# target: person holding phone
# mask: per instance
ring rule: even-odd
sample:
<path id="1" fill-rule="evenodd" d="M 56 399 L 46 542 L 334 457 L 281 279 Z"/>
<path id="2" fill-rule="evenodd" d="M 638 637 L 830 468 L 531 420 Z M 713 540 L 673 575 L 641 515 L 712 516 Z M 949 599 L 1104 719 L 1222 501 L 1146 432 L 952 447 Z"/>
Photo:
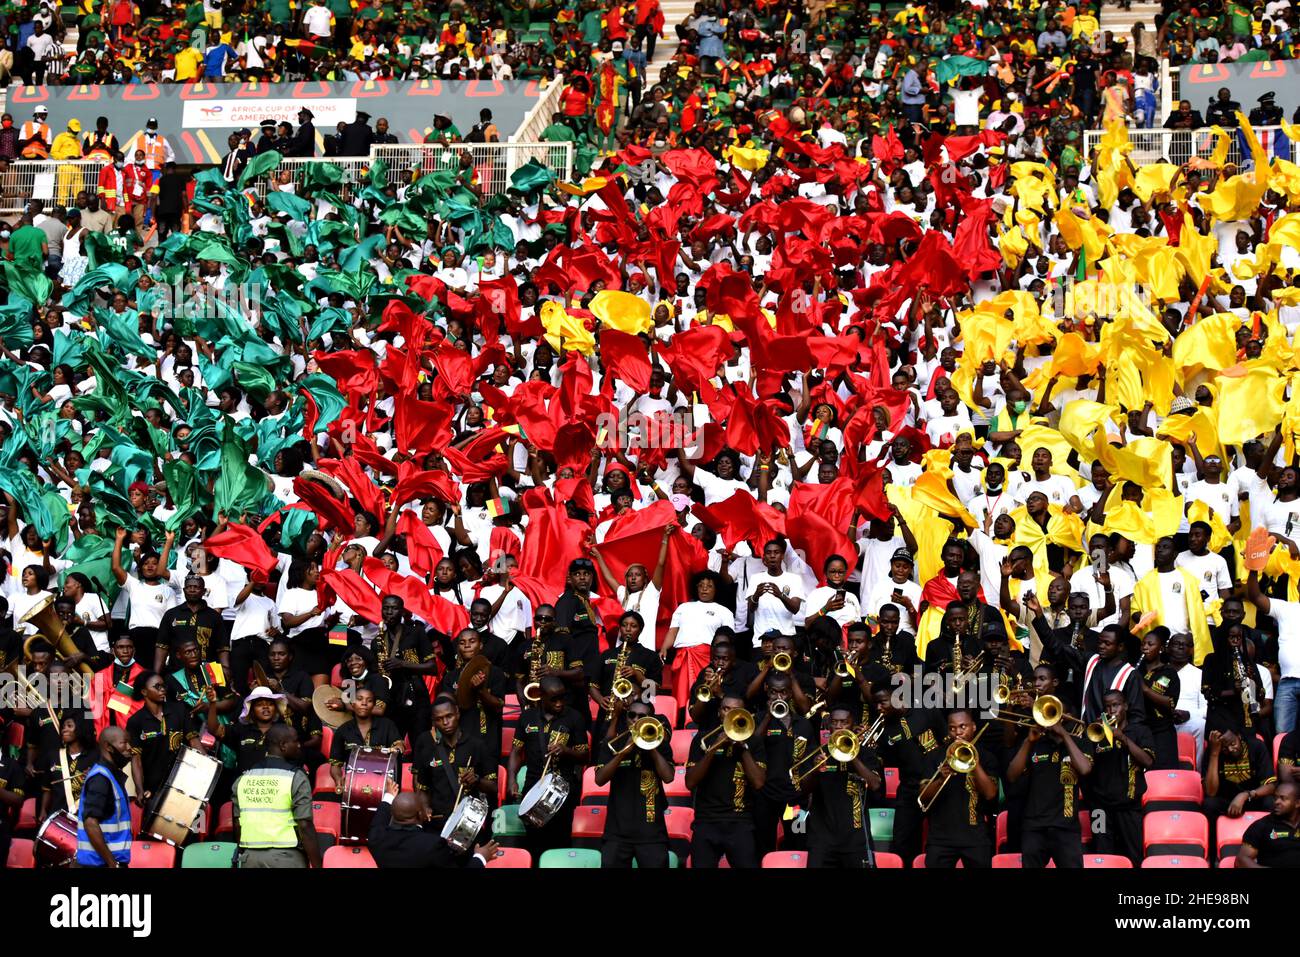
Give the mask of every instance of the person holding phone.
<path id="1" fill-rule="evenodd" d="M 898 607 L 900 617 L 899 630 L 915 634 L 919 616 L 918 611 L 922 593 L 921 587 L 913 578 L 914 559 L 908 550 L 899 548 L 891 556 L 889 574 L 875 585 L 871 592 L 864 609 L 868 615 L 879 615 L 882 607 L 888 603 Z"/>
<path id="2" fill-rule="evenodd" d="M 810 625 L 818 618 L 829 618 L 835 621 L 841 628 L 863 618 L 857 595 L 847 591 L 848 562 L 844 557 L 834 554 L 827 558 L 823 566 L 823 577 L 825 584 L 813 590 L 806 599 L 805 606 L 807 613 L 805 624 Z"/>

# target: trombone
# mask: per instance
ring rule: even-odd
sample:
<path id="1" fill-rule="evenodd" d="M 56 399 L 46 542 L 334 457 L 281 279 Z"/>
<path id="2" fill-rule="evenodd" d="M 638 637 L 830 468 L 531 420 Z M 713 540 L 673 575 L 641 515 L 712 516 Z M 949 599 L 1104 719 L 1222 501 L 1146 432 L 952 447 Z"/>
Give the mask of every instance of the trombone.
<path id="1" fill-rule="evenodd" d="M 852 662 L 852 658 L 841 650 L 837 650 L 837 659 L 834 668 L 833 673 L 843 681 L 856 678 L 857 671 Z"/>
<path id="2" fill-rule="evenodd" d="M 832 758 L 841 764 L 845 764 L 854 760 L 863 748 L 874 748 L 884 731 L 885 715 L 881 713 L 870 726 L 861 725 L 852 729 L 840 729 L 830 735 L 826 744 L 794 764 L 790 771 L 792 782 L 796 783 L 821 768 Z M 809 762 L 814 762 L 804 771 L 797 770 Z"/>
<path id="3" fill-rule="evenodd" d="M 755 730 L 755 722 L 752 714 L 744 708 L 735 708 L 726 714 L 718 728 L 706 733 L 701 740 L 701 748 L 706 753 L 720 747 L 727 739 L 734 743 L 742 743 L 752 736 Z M 710 740 L 710 735 L 717 735 L 714 739 Z"/>
<path id="4" fill-rule="evenodd" d="M 663 725 L 656 717 L 647 715 L 636 719 L 630 723 L 626 729 L 608 742 L 614 752 L 620 751 L 623 746 L 621 739 L 631 738 L 637 748 L 644 750 L 655 750 L 663 742 L 667 733 Z"/>
<path id="5" fill-rule="evenodd" d="M 1023 727 L 1038 727 L 1049 729 L 1062 722 L 1070 735 L 1076 737 L 1084 734 L 1091 742 L 1113 741 L 1113 733 L 1108 720 L 1088 723 L 1077 717 L 1065 714 L 1062 700 L 1053 695 L 1041 695 L 1035 699 L 1030 715 L 998 708 L 992 715 L 992 719 Z M 995 702 L 999 703 L 995 692 Z"/>
<path id="6" fill-rule="evenodd" d="M 923 812 L 928 812 L 941 793 L 951 775 L 942 779 L 937 790 L 931 795 L 928 801 L 921 796 L 925 791 L 942 773 L 943 766 L 947 765 L 955 774 L 967 774 L 975 770 L 979 763 L 979 757 L 976 744 L 990 725 L 985 723 L 971 741 L 955 740 L 948 745 L 943 763 L 931 777 L 922 784 L 918 796 L 918 805 Z"/>

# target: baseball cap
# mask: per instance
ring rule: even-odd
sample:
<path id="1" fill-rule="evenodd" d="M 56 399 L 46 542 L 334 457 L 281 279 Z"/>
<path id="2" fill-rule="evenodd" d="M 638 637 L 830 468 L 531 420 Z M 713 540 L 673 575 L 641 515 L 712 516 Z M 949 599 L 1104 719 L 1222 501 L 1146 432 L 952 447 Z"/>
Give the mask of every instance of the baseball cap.
<path id="1" fill-rule="evenodd" d="M 674 510 L 681 511 L 691 506 L 691 499 L 686 495 L 678 493 L 670 496 L 669 500 Z"/>

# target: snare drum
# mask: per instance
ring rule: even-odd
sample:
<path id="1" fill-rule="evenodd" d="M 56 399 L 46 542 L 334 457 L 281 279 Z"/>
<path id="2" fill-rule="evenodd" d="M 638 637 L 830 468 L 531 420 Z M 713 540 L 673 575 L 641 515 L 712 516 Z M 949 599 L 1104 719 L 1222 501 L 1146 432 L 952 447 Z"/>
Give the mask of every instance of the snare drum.
<path id="1" fill-rule="evenodd" d="M 524 796 L 519 806 L 519 818 L 525 823 L 537 828 L 544 827 L 563 806 L 570 793 L 570 782 L 555 772 L 549 772 L 540 779 Z"/>
<path id="2" fill-rule="evenodd" d="M 41 867 L 70 867 L 75 861 L 77 850 L 78 820 L 66 810 L 61 810 L 54 813 L 42 823 L 36 835 L 33 850 L 35 860 Z"/>
<path id="3" fill-rule="evenodd" d="M 470 850 L 490 815 L 489 803 L 482 797 L 472 795 L 464 798 L 451 814 L 442 829 L 441 836 L 455 852 L 464 853 Z"/>
<path id="4" fill-rule="evenodd" d="M 370 824 L 384 796 L 386 779 L 397 777 L 398 752 L 394 749 L 378 748 L 359 748 L 351 752 L 346 765 L 343 798 L 341 805 L 341 831 L 338 843 L 342 845 L 363 845 L 367 843 Z"/>
<path id="5" fill-rule="evenodd" d="M 175 846 L 180 846 L 199 829 L 210 799 L 216 787 L 222 767 L 220 760 L 187 747 L 181 750 L 149 823 L 144 829 L 146 834 Z"/>

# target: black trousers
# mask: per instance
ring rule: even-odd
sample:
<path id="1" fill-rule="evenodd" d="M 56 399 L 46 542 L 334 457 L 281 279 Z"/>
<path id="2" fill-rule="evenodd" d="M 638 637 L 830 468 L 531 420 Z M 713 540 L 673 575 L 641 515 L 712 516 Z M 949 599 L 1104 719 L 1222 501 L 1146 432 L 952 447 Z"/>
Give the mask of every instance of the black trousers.
<path id="1" fill-rule="evenodd" d="M 894 824 L 890 846 L 891 851 L 901 856 L 905 867 L 911 867 L 914 860 L 921 852 L 924 816 L 917 803 L 919 788 L 900 788 L 896 795 Z"/>
<path id="2" fill-rule="evenodd" d="M 543 828 L 537 828 L 527 825 L 522 841 L 523 847 L 529 851 L 534 867 L 538 864 L 542 855 L 548 850 L 571 847 L 572 838 L 572 824 L 580 794 L 580 786 L 571 783 L 569 798 Z"/>
<path id="3" fill-rule="evenodd" d="M 1021 840 L 1022 866 L 1027 869 L 1045 868 L 1049 861 L 1053 861 L 1058 869 L 1071 868 L 1080 870 L 1083 866 L 1082 842 L 1077 821 L 1073 819 L 1066 824 L 1043 827 L 1026 826 L 1023 830 Z"/>
<path id="4" fill-rule="evenodd" d="M 809 837 L 808 845 L 808 867 L 813 868 L 842 869 L 863 869 L 866 865 L 866 847 L 864 835 L 860 832 L 851 832 L 844 840 L 834 841 Z"/>
<path id="5" fill-rule="evenodd" d="M 250 689 L 249 673 L 255 661 L 266 671 L 270 671 L 269 654 L 269 643 L 258 635 L 238 639 L 232 642 L 229 650 L 231 669 L 230 681 L 233 689 L 242 696 L 246 696 Z"/>
<path id="6" fill-rule="evenodd" d="M 991 843 L 969 846 L 962 846 L 937 844 L 932 840 L 927 843 L 925 855 L 925 869 L 946 869 L 955 868 L 960 860 L 964 868 L 990 868 L 993 852 Z"/>
<path id="7" fill-rule="evenodd" d="M 1099 854 L 1113 854 L 1127 857 L 1135 867 L 1139 867 L 1143 856 L 1142 843 L 1142 816 L 1140 810 L 1134 808 L 1097 806 L 1094 810 L 1093 817 L 1095 824 L 1092 839 L 1092 849 Z"/>
<path id="8" fill-rule="evenodd" d="M 665 869 L 669 867 L 669 850 L 667 842 L 657 843 L 629 842 L 616 837 L 606 836 L 601 848 L 601 868 L 630 868 L 634 859 L 639 868 L 648 868 Z"/>
<path id="9" fill-rule="evenodd" d="M 802 835 L 794 834 L 791 827 L 793 821 L 783 820 L 785 809 L 790 802 L 770 799 L 760 794 L 755 800 L 754 812 L 756 853 L 761 864 L 763 856 L 777 849 L 779 833 L 782 848 L 788 850 L 799 850 L 804 843 Z"/>
<path id="10" fill-rule="evenodd" d="M 733 821 L 695 821 L 691 848 L 691 868 L 716 868 L 724 855 L 732 869 L 757 868 L 759 864 L 752 820 L 746 818 Z"/>

